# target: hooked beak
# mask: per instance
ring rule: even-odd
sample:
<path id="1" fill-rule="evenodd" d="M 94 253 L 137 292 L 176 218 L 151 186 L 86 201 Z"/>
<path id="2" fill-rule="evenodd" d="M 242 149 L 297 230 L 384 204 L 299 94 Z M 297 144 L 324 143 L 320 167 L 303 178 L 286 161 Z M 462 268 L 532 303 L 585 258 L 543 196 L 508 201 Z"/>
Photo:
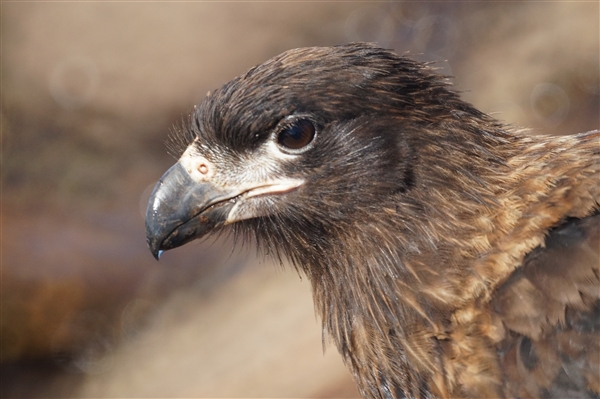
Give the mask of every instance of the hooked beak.
<path id="1" fill-rule="evenodd" d="M 209 182 L 195 182 L 179 161 L 173 166 L 160 178 L 151 195 L 146 214 L 146 232 L 148 245 L 154 257 L 158 260 L 163 251 L 181 246 L 195 239 L 202 237 L 212 230 L 224 224 L 235 201 L 227 201 L 235 196 L 215 186 Z"/>
<path id="2" fill-rule="evenodd" d="M 228 188 L 222 188 L 209 180 L 198 182 L 193 179 L 183 165 L 179 162 L 173 166 L 162 176 L 152 192 L 146 214 L 146 232 L 148 245 L 154 257 L 158 260 L 163 251 L 181 246 L 191 241 L 202 237 L 220 226 L 256 216 L 251 214 L 236 212 L 238 204 L 249 198 L 265 195 L 282 193 L 290 191 L 301 185 L 303 181 L 293 180 L 284 180 L 277 182 L 267 182 Z"/>

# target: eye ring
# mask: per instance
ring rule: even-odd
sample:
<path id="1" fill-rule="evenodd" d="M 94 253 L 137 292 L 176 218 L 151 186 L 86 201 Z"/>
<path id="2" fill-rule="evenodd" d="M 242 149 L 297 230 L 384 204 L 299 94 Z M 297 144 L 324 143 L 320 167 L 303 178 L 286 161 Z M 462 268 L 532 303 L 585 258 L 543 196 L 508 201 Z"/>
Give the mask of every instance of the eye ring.
<path id="1" fill-rule="evenodd" d="M 281 121 L 275 130 L 273 139 L 279 149 L 284 152 L 290 154 L 297 154 L 302 153 L 313 147 L 317 132 L 314 122 L 305 116 L 296 115 L 288 117 Z"/>

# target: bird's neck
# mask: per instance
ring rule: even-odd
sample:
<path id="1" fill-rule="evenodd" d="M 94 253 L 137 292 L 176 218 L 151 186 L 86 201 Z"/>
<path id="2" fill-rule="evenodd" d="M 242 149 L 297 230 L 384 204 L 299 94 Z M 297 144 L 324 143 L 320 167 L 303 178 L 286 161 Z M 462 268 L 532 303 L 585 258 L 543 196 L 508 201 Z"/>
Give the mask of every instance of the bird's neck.
<path id="1" fill-rule="evenodd" d="M 563 181 L 577 181 L 576 175 L 583 175 L 577 150 L 590 151 L 590 139 L 584 149 L 580 141 L 567 138 L 520 138 L 518 145 L 511 143 L 512 152 L 506 151 L 501 158 L 489 163 L 466 158 L 449 166 L 432 163 L 421 166 L 414 190 L 381 205 L 380 212 L 359 218 L 363 223 L 337 231 L 318 274 L 313 271 L 311 277 L 316 308 L 323 320 L 324 326 L 354 373 L 364 396 L 377 397 L 386 389 L 394 396 L 419 397 L 451 395 L 452 373 L 442 377 L 436 370 L 444 369 L 444 347 L 459 330 L 467 334 L 467 325 L 474 324 L 479 314 L 472 309 L 474 303 L 486 302 L 493 289 L 519 265 L 525 253 L 543 243 L 544 235 L 564 215 L 580 217 L 585 215 L 569 214 L 569 209 L 556 209 L 558 199 L 572 198 L 563 205 L 572 208 L 574 201 L 589 201 L 588 210 L 597 205 L 588 193 L 599 177 L 587 176 L 584 188 L 562 186 L 562 177 L 570 176 Z M 489 340 L 495 340 L 492 332 L 478 344 L 489 350 Z"/>

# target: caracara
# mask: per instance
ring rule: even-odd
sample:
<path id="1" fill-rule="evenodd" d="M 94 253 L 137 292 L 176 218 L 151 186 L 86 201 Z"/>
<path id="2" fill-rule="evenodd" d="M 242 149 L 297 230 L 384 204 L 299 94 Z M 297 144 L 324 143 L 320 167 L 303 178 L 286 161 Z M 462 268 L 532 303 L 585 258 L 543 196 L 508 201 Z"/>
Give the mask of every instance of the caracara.
<path id="1" fill-rule="evenodd" d="M 600 398 L 600 131 L 564 137 L 533 136 L 499 122 L 465 102 L 428 66 L 369 44 L 334 46 L 290 50 L 244 73 L 211 94 L 197 107 L 174 143 L 183 154 L 158 182 L 149 202 L 146 224 L 148 245 L 157 259 L 160 253 L 224 228 L 281 260 L 286 259 L 310 279 L 316 310 L 366 398 Z"/>

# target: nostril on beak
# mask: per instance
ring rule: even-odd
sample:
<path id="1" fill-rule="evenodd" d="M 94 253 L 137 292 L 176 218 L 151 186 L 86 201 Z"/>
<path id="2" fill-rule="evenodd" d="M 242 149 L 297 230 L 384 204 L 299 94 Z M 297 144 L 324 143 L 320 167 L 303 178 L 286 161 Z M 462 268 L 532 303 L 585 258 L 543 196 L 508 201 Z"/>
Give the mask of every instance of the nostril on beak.
<path id="1" fill-rule="evenodd" d="M 204 175 L 208 174 L 209 170 L 208 165 L 207 165 L 204 163 L 200 163 L 198 167 L 198 171 L 202 174 Z"/>

